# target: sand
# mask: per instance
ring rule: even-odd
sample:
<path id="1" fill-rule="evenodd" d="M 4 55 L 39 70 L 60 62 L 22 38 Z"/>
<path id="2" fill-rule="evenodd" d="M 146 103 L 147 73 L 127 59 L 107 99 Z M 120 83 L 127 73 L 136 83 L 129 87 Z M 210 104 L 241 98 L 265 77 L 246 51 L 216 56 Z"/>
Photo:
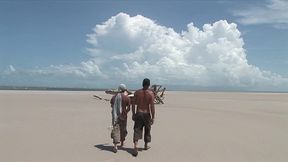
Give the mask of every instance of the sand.
<path id="1" fill-rule="evenodd" d="M 156 116 L 155 123 L 152 128 L 152 138 L 151 149 L 147 151 L 140 151 L 136 158 L 131 155 L 133 128 L 130 111 L 128 122 L 128 134 L 125 147 L 116 154 L 111 151 L 112 142 L 109 127 L 111 122 L 110 103 L 92 98 L 94 94 L 107 98 L 112 97 L 101 92 L 75 92 L 53 91 L 0 91 L 0 162 L 7 162 L 121 162 L 148 162 L 248 162 L 288 162 L 288 94 L 269 93 L 195 92 L 167 92 L 164 105 L 156 105 Z M 139 141 L 140 146 L 143 147 L 143 141 Z"/>

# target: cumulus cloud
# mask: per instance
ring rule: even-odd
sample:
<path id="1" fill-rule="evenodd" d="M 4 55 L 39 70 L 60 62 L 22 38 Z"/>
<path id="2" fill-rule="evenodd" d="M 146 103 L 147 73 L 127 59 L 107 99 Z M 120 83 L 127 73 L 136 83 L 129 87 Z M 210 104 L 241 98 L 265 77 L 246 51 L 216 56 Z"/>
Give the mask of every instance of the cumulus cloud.
<path id="1" fill-rule="evenodd" d="M 270 72 L 262 71 L 257 67 L 249 64 L 245 53 L 244 42 L 238 29 L 236 23 L 229 23 L 225 20 L 221 20 L 211 24 L 205 24 L 202 29 L 197 28 L 191 23 L 187 25 L 187 30 L 180 33 L 175 32 L 172 28 L 159 25 L 150 19 L 139 15 L 132 17 L 124 13 L 120 13 L 105 22 L 95 27 L 92 34 L 89 34 L 87 42 L 93 46 L 89 50 L 92 56 L 91 69 L 94 65 L 100 73 L 112 79 L 123 79 L 130 82 L 147 77 L 153 78 L 154 81 L 163 84 L 188 85 L 192 86 L 233 87 L 247 87 L 279 85 L 288 81 L 276 74 Z"/>
<path id="2" fill-rule="evenodd" d="M 87 35 L 87 41 L 90 45 L 88 50 L 91 56 L 89 60 L 82 62 L 78 65 L 56 65 L 45 68 L 34 70 L 32 74 L 44 76 L 54 76 L 62 78 L 69 78 L 70 82 L 77 77 L 79 82 L 97 86 L 114 85 L 123 82 L 129 85 L 140 85 L 143 78 L 147 77 L 151 79 L 153 83 L 175 86 L 190 87 L 212 87 L 220 89 L 250 89 L 267 90 L 267 87 L 280 87 L 287 86 L 288 80 L 268 71 L 262 71 L 257 67 L 250 64 L 247 59 L 243 40 L 239 31 L 235 23 L 229 23 L 225 20 L 221 20 L 211 24 L 206 24 L 200 29 L 195 26 L 191 23 L 187 25 L 187 29 L 180 33 L 176 32 L 171 28 L 160 25 L 154 21 L 141 15 L 133 16 L 123 13 L 119 13 L 101 24 L 96 25 L 92 33 Z"/>
<path id="3" fill-rule="evenodd" d="M 277 28 L 288 29 L 288 1 L 286 0 L 268 0 L 266 4 L 262 4 L 258 6 L 254 6 L 247 9 L 240 10 L 234 12 L 234 15 L 240 17 L 238 20 L 240 23 L 248 25 L 253 24 L 268 24 L 272 25 Z"/>

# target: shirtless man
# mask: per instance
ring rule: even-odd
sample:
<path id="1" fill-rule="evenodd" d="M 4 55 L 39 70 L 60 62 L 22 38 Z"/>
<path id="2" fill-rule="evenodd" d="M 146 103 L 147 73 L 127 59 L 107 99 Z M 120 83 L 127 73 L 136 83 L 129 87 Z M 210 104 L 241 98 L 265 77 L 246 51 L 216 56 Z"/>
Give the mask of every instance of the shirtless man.
<path id="1" fill-rule="evenodd" d="M 150 132 L 152 123 L 153 125 L 155 113 L 154 101 L 154 97 L 153 93 L 149 88 L 150 84 L 150 80 L 146 78 L 147 79 L 144 79 L 142 84 L 144 88 L 137 90 L 134 94 L 134 100 L 132 103 L 132 118 L 134 121 L 134 134 L 133 138 L 134 146 L 134 151 L 133 155 L 136 156 L 138 155 L 138 150 L 137 148 L 138 140 L 143 138 L 142 137 L 143 131 L 143 126 L 145 131 L 144 136 L 144 141 L 145 143 L 144 148 L 146 151 L 149 147 L 148 148 L 148 143 L 151 142 L 151 136 Z M 135 105 L 137 105 L 136 111 L 135 109 Z"/>

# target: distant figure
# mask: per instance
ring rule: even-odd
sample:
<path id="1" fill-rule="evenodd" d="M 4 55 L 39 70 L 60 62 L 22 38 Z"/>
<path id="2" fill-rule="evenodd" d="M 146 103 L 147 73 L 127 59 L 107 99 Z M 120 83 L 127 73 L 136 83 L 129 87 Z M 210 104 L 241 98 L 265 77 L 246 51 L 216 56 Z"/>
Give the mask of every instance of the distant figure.
<path id="1" fill-rule="evenodd" d="M 149 89 L 150 84 L 150 80 L 146 78 L 145 78 L 142 83 L 143 87 L 142 89 L 138 90 L 134 93 L 134 98 L 132 104 L 132 118 L 134 121 L 134 134 L 133 138 L 134 146 L 134 150 L 133 155 L 136 156 L 138 155 L 138 150 L 137 146 L 139 138 L 140 139 L 142 139 L 143 131 L 143 126 L 145 131 L 144 136 L 144 141 L 145 143 L 144 148 L 145 150 L 149 149 L 148 143 L 151 142 L 151 136 L 150 132 L 152 123 L 153 125 L 155 113 L 154 100 L 154 96 L 153 92 Z M 135 105 L 137 105 L 136 112 L 135 109 Z"/>
<path id="2" fill-rule="evenodd" d="M 113 148 L 113 152 L 116 153 L 118 149 L 117 147 L 117 143 L 118 144 L 121 142 L 120 148 L 121 147 L 124 145 L 125 138 L 127 135 L 127 114 L 130 110 L 130 100 L 128 96 L 124 92 L 128 90 L 124 84 L 120 84 L 118 88 L 118 90 L 119 92 L 112 97 L 110 101 L 112 109 L 112 124 L 113 128 L 111 133 L 111 137 L 113 140 L 114 147 Z"/>

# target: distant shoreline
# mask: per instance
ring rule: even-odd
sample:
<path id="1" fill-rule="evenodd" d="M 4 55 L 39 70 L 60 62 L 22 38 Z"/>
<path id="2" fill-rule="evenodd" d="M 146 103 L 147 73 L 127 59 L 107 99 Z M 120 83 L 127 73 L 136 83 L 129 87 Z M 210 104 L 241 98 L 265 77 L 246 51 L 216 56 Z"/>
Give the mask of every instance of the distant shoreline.
<path id="1" fill-rule="evenodd" d="M 111 89 L 112 88 L 78 88 L 52 87 L 33 87 L 15 86 L 0 86 L 0 90 L 10 90 L 29 91 L 103 91 Z M 174 91 L 193 92 L 225 92 L 230 93 L 228 92 L 235 93 L 233 92 L 238 93 L 236 92 L 243 93 L 288 93 L 288 91 L 253 91 L 237 90 L 210 90 L 204 89 L 206 90 L 194 89 L 196 90 L 190 89 L 185 90 L 181 89 L 177 90 L 178 89 L 168 89 L 168 91 Z M 136 90 L 130 89 L 131 91 L 135 91 Z"/>

